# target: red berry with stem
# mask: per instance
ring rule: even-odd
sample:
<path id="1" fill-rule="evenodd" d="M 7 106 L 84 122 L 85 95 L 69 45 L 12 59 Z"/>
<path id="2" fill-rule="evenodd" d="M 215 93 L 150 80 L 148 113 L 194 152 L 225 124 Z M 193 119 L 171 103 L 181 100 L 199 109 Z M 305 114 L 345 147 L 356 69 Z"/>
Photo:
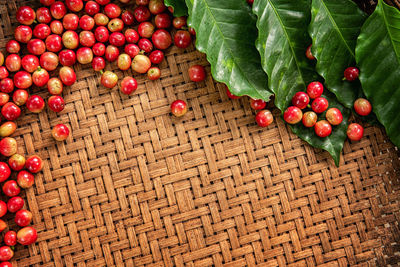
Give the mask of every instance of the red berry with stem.
<path id="1" fill-rule="evenodd" d="M 4 162 L 0 162 L 0 182 L 4 182 L 5 181 L 9 178 L 11 174 L 11 170 L 9 166 Z"/>
<path id="2" fill-rule="evenodd" d="M 23 208 L 24 204 L 24 200 L 20 197 L 19 196 L 15 196 L 8 200 L 7 205 L 7 207 L 8 211 L 14 213 L 18 211 Z"/>
<path id="3" fill-rule="evenodd" d="M 15 215 L 15 223 L 19 226 L 24 227 L 30 224 L 32 220 L 32 213 L 29 211 L 24 209 L 20 209 L 22 210 L 17 211 Z"/>
<path id="4" fill-rule="evenodd" d="M 106 64 L 105 60 L 101 57 L 95 57 L 92 62 L 92 68 L 96 71 L 100 71 L 104 69 L 106 65 Z"/>
<path id="5" fill-rule="evenodd" d="M 187 31 L 180 30 L 178 31 L 177 31 L 174 37 L 174 44 L 179 48 L 188 48 L 192 41 L 190 33 Z"/>
<path id="6" fill-rule="evenodd" d="M 32 75 L 32 80 L 35 85 L 39 87 L 45 86 L 47 83 L 50 77 L 49 73 L 46 70 L 39 67 Z"/>
<path id="7" fill-rule="evenodd" d="M 37 232 L 35 228 L 31 227 L 24 227 L 17 232 L 17 242 L 23 245 L 29 245 L 35 243 L 37 239 Z"/>
<path id="8" fill-rule="evenodd" d="M 26 189 L 26 188 L 30 188 L 34 183 L 34 175 L 27 171 L 23 170 L 19 172 L 17 176 L 17 182 L 20 187 Z"/>
<path id="9" fill-rule="evenodd" d="M 48 100 L 48 105 L 51 110 L 55 112 L 61 112 L 63 109 L 64 111 L 65 103 L 64 99 L 60 96 L 56 95 L 58 96 L 52 95 L 54 96 L 50 96 Z"/>
<path id="10" fill-rule="evenodd" d="M 296 124 L 302 120 L 303 114 L 300 108 L 293 106 L 291 106 L 287 108 L 284 113 L 284 119 L 287 123 L 292 124 Z"/>
<path id="11" fill-rule="evenodd" d="M 138 45 L 140 49 L 147 53 L 150 53 L 153 49 L 153 45 L 149 39 L 143 38 L 141 40 L 140 38 Z"/>
<path id="12" fill-rule="evenodd" d="M 343 118 L 342 114 L 340 110 L 336 108 L 329 108 L 326 113 L 326 118 L 330 124 L 335 126 L 340 124 L 343 120 Z"/>
<path id="13" fill-rule="evenodd" d="M 204 81 L 206 77 L 206 73 L 204 67 L 200 65 L 194 65 L 190 67 L 188 71 L 190 80 L 194 82 L 199 82 Z"/>
<path id="14" fill-rule="evenodd" d="M 359 69 L 355 67 L 348 67 L 344 72 L 344 78 L 349 81 L 353 81 L 357 79 L 359 76 Z"/>
<path id="15" fill-rule="evenodd" d="M 31 25 L 34 21 L 36 18 L 36 14 L 34 10 L 31 7 L 27 6 L 23 6 L 19 8 L 16 13 L 16 18 L 19 23 L 26 25 Z"/>
<path id="16" fill-rule="evenodd" d="M 26 159 L 25 158 L 25 157 L 19 154 L 15 154 L 11 156 L 8 161 L 9 167 L 14 171 L 18 171 L 22 170 L 25 166 Z"/>
<path id="17" fill-rule="evenodd" d="M 137 43 L 140 37 L 139 36 L 138 32 L 136 30 L 132 29 L 127 29 L 124 34 L 126 39 L 126 42 L 131 43 Z"/>
<path id="18" fill-rule="evenodd" d="M 329 103 L 327 99 L 322 97 L 318 97 L 312 102 L 311 106 L 313 111 L 317 113 L 323 113 L 329 107 Z"/>
<path id="19" fill-rule="evenodd" d="M 149 20 L 151 16 L 151 14 L 148 8 L 144 6 L 138 6 L 134 11 L 134 16 L 135 18 L 139 23 L 142 22 Z"/>
<path id="20" fill-rule="evenodd" d="M 27 170 L 32 173 L 37 173 L 41 171 L 43 166 L 43 164 L 42 160 L 39 156 L 35 155 L 34 155 L 27 158 L 26 161 L 25 165 Z"/>
<path id="21" fill-rule="evenodd" d="M 180 117 L 186 114 L 188 109 L 187 106 L 186 102 L 182 100 L 175 100 L 171 105 L 171 111 L 174 116 L 179 117 Z"/>
<path id="22" fill-rule="evenodd" d="M 128 76 L 123 79 L 121 83 L 120 90 L 123 94 L 128 95 L 132 94 L 135 90 L 136 91 L 138 85 L 136 79 L 132 77 Z"/>
<path id="23" fill-rule="evenodd" d="M 305 52 L 307 58 L 310 60 L 315 60 L 315 57 L 313 55 L 311 50 L 312 46 L 313 45 L 309 45 L 306 50 L 306 54 Z"/>
<path id="24" fill-rule="evenodd" d="M 149 60 L 150 58 L 151 63 L 155 64 L 159 64 L 163 61 L 164 57 L 164 53 L 163 52 L 159 50 L 155 50 L 154 52 L 153 50 L 149 56 Z"/>
<path id="25" fill-rule="evenodd" d="M 54 77 L 50 79 L 47 84 L 48 92 L 52 95 L 58 95 L 62 93 L 63 89 L 63 84 L 61 80 L 58 78 Z"/>
<path id="26" fill-rule="evenodd" d="M 356 123 L 351 123 L 348 127 L 347 132 L 347 136 L 350 140 L 354 141 L 358 141 L 362 138 L 364 133 L 364 129 L 360 124 Z"/>
<path id="27" fill-rule="evenodd" d="M 292 100 L 292 104 L 297 107 L 301 109 L 303 109 L 307 107 L 309 103 L 310 99 L 310 97 L 304 92 L 298 92 L 293 96 Z"/>
<path id="28" fill-rule="evenodd" d="M 169 28 L 171 25 L 171 17 L 166 13 L 162 13 L 155 16 L 155 24 L 157 28 Z"/>
<path id="29" fill-rule="evenodd" d="M 117 65 L 119 69 L 124 71 L 130 69 L 132 60 L 131 61 L 131 57 L 127 54 L 123 53 L 124 54 L 120 54 L 117 60 Z"/>
<path id="30" fill-rule="evenodd" d="M 266 127 L 270 125 L 273 121 L 273 117 L 272 113 L 268 110 L 261 110 L 256 114 L 256 118 L 255 119 L 257 123 L 260 127 Z"/>
<path id="31" fill-rule="evenodd" d="M 114 73 L 110 71 L 106 71 L 102 74 L 101 79 L 101 84 L 105 87 L 111 89 L 117 85 L 118 80 L 118 76 Z"/>
<path id="32" fill-rule="evenodd" d="M 264 100 L 260 99 L 255 99 L 251 98 L 250 101 L 251 108 L 255 110 L 261 110 L 265 108 L 266 106 L 266 102 Z"/>
<path id="33" fill-rule="evenodd" d="M 39 113 L 44 109 L 45 105 L 43 98 L 37 95 L 33 95 L 29 97 L 26 103 L 26 106 L 28 110 L 34 113 Z"/>
<path id="34" fill-rule="evenodd" d="M 147 72 L 150 68 L 151 66 L 151 62 L 149 58 L 147 56 L 138 54 L 140 55 L 136 55 L 133 60 L 131 66 L 132 70 L 143 74 Z"/>
<path id="35" fill-rule="evenodd" d="M 12 180 L 9 180 L 4 183 L 2 188 L 3 192 L 6 196 L 11 197 L 17 196 L 20 192 L 21 190 L 16 181 Z"/>
<path id="36" fill-rule="evenodd" d="M 321 96 L 323 92 L 324 88 L 322 84 L 319 82 L 311 82 L 307 87 L 307 93 L 311 99 L 314 99 Z"/>
<path id="37" fill-rule="evenodd" d="M 372 110 L 372 107 L 370 102 L 366 99 L 362 98 L 358 98 L 354 103 L 354 108 L 356 113 L 361 116 L 366 116 L 370 114 Z"/>
<path id="38" fill-rule="evenodd" d="M 172 38 L 170 34 L 170 33 L 163 29 L 158 29 L 160 30 L 155 31 L 153 35 L 152 36 L 152 41 L 154 45 L 157 49 L 164 50 L 168 48 L 171 44 L 172 42 Z"/>
<path id="39" fill-rule="evenodd" d="M 317 136 L 322 137 L 322 138 L 326 137 L 330 135 L 332 131 L 332 127 L 330 123 L 329 122 L 325 120 L 320 120 L 322 121 L 318 121 L 314 126 L 314 130 Z"/>
<path id="40" fill-rule="evenodd" d="M 5 234 L 4 239 L 4 243 L 8 246 L 15 246 L 17 243 L 17 233 L 14 231 L 9 231 Z M 0 264 L 0 267 L 12 267 L 11 262 L 9 266 L 1 266 Z"/>
<path id="41" fill-rule="evenodd" d="M 148 70 L 147 75 L 149 79 L 150 80 L 154 80 L 152 81 L 159 79 L 161 75 L 161 70 L 157 67 L 152 67 Z"/>
<path id="42" fill-rule="evenodd" d="M 21 48 L 19 43 L 15 40 L 11 40 L 6 43 L 6 51 L 11 54 L 15 54 L 19 53 L 20 49 Z"/>
<path id="43" fill-rule="evenodd" d="M 67 139 L 69 135 L 69 128 L 64 124 L 57 124 L 52 130 L 52 134 L 53 138 L 57 141 L 63 141 Z"/>

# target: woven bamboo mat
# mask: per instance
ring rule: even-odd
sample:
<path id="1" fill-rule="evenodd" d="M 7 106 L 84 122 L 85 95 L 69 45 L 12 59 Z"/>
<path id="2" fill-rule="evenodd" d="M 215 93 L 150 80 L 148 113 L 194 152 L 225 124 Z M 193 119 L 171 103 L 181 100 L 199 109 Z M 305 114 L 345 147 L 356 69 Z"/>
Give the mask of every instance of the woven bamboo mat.
<path id="1" fill-rule="evenodd" d="M 233 101 L 228 99 L 221 84 L 215 83 L 209 76 L 205 83 L 190 83 L 187 70 L 191 64 L 199 63 L 208 66 L 204 56 L 192 49 L 184 51 L 172 47 L 162 65 L 162 79 L 154 82 L 138 76 L 139 88 L 132 97 L 123 96 L 116 89 L 111 91 L 98 85 L 98 78 L 89 66 L 76 66 L 79 82 L 65 90 L 66 109 L 58 115 L 48 110 L 38 115 L 26 112 L 18 122 L 19 126 L 16 136 L 21 154 L 39 154 L 46 162 L 42 173 L 36 175 L 36 186 L 26 191 L 27 204 L 34 215 L 34 224 L 40 233 L 37 244 L 27 247 L 17 246 L 16 259 L 17 266 L 291 266 L 377 266 L 396 265 L 400 260 L 400 234 L 398 222 L 400 218 L 399 152 L 387 139 L 381 128 L 366 127 L 366 137 L 360 142 L 351 144 L 346 141 L 340 167 L 336 168 L 328 154 L 312 148 L 293 135 L 280 119 L 265 130 L 255 126 L 254 115 L 246 98 Z M 12 36 L 16 6 L 25 3 L 15 0 L 0 0 L 0 47 Z M 169 104 L 177 98 L 187 100 L 191 109 L 183 119 L 171 118 Z M 51 137 L 51 127 L 62 122 L 70 126 L 72 134 L 66 142 L 56 143 Z M 116 71 L 121 78 L 128 73 Z M 279 111 L 274 110 L 277 119 Z"/>

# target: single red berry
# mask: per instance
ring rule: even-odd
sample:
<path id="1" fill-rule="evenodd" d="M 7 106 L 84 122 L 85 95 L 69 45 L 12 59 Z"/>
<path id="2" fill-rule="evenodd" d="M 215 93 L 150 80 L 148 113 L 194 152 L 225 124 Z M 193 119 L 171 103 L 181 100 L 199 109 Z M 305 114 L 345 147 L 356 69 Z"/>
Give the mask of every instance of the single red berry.
<path id="1" fill-rule="evenodd" d="M 159 29 L 153 33 L 152 37 L 152 41 L 154 45 L 157 49 L 164 50 L 168 48 L 172 43 L 172 38 L 169 32 L 164 29 Z"/>
<path id="2" fill-rule="evenodd" d="M 96 56 L 100 57 L 104 55 L 105 54 L 106 46 L 102 43 L 97 43 L 93 46 L 92 51 L 93 49 L 93 54 Z"/>
<path id="3" fill-rule="evenodd" d="M 329 107 L 329 103 L 327 99 L 322 97 L 318 97 L 312 102 L 311 106 L 313 111 L 317 113 L 323 113 Z"/>
<path id="4" fill-rule="evenodd" d="M 32 220 L 32 214 L 30 211 L 23 209 L 18 211 L 17 211 L 15 215 L 15 223 L 19 226 L 24 227 L 30 224 Z"/>
<path id="5" fill-rule="evenodd" d="M 137 82 L 135 78 L 128 76 L 124 78 L 121 83 L 120 90 L 123 94 L 129 95 L 136 91 L 138 84 L 137 86 Z"/>
<path id="6" fill-rule="evenodd" d="M 196 82 L 200 82 L 204 80 L 205 80 L 206 76 L 205 68 L 203 66 L 199 65 L 194 65 L 190 67 L 188 71 L 189 73 L 189 77 L 191 81 Z"/>
<path id="7" fill-rule="evenodd" d="M 237 96 L 233 94 L 232 94 L 228 87 L 225 85 L 226 91 L 227 96 L 231 99 L 239 99 L 240 97 L 241 96 Z"/>
<path id="8" fill-rule="evenodd" d="M 121 18 L 125 25 L 129 26 L 133 24 L 134 22 L 134 15 L 131 11 L 127 10 L 122 13 Z"/>
<path id="9" fill-rule="evenodd" d="M 101 84 L 105 87 L 111 89 L 117 85 L 118 81 L 118 76 L 114 73 L 110 71 L 106 71 L 102 74 L 101 79 Z"/>
<path id="10" fill-rule="evenodd" d="M 27 171 L 23 170 L 19 172 L 17 176 L 17 182 L 20 187 L 26 189 L 26 188 L 30 188 L 34 183 L 34 175 Z"/>
<path id="11" fill-rule="evenodd" d="M 140 49 L 147 53 L 150 53 L 153 49 L 153 45 L 149 39 L 143 38 L 141 40 L 140 38 L 138 45 Z"/>
<path id="12" fill-rule="evenodd" d="M 155 26 L 150 22 L 146 21 L 139 24 L 138 29 L 138 33 L 140 37 L 145 38 L 150 38 L 154 32 L 155 28 Z"/>
<path id="13" fill-rule="evenodd" d="M 100 12 L 100 8 L 99 4 L 94 1 L 88 1 L 85 6 L 85 11 L 88 15 L 93 16 L 98 13 Z"/>
<path id="14" fill-rule="evenodd" d="M 106 65 L 106 63 L 104 59 L 105 58 L 99 57 L 95 57 L 92 62 L 92 68 L 96 71 L 100 71 L 104 69 Z"/>
<path id="15" fill-rule="evenodd" d="M 309 45 L 306 50 L 306 57 L 310 60 L 315 60 L 315 58 L 312 53 L 311 51 L 312 45 Z"/>
<path id="16" fill-rule="evenodd" d="M 83 15 L 79 20 L 79 25 L 82 30 L 90 31 L 94 28 L 95 24 L 94 19 L 91 17 L 87 15 Z"/>
<path id="17" fill-rule="evenodd" d="M 28 171 L 32 173 L 37 173 L 41 170 L 43 166 L 43 162 L 41 158 L 39 156 L 35 155 L 34 155 L 27 158 L 26 161 L 25 165 Z"/>
<path id="18" fill-rule="evenodd" d="M 160 78 L 161 74 L 161 70 L 157 67 L 152 67 L 148 70 L 147 75 L 150 81 L 151 80 L 156 80 Z"/>
<path id="19" fill-rule="evenodd" d="M 359 76 L 359 69 L 355 67 L 348 67 L 344 72 L 344 76 L 346 80 L 351 81 L 352 81 L 356 80 Z"/>
<path id="20" fill-rule="evenodd" d="M 54 77 L 49 80 L 47 84 L 48 92 L 52 95 L 58 95 L 62 93 L 63 89 L 63 85 L 62 81 L 58 78 Z"/>
<path id="21" fill-rule="evenodd" d="M 302 119 L 302 122 L 304 126 L 309 128 L 314 126 L 316 124 L 318 117 L 316 113 L 312 111 L 307 111 L 309 112 L 305 112 Z"/>
<path id="22" fill-rule="evenodd" d="M 358 141 L 362 138 L 364 133 L 364 129 L 360 124 L 356 123 L 351 123 L 348 127 L 347 132 L 347 136 L 350 140 L 354 141 Z"/>
<path id="23" fill-rule="evenodd" d="M 266 106 L 266 102 L 264 100 L 260 99 L 255 99 L 251 98 L 250 101 L 251 108 L 255 110 L 261 110 L 265 108 Z"/>
<path id="24" fill-rule="evenodd" d="M 308 95 L 304 92 L 298 92 L 293 96 L 292 100 L 292 104 L 297 107 L 301 109 L 303 109 L 307 107 L 309 103 L 310 99 Z"/>
<path id="25" fill-rule="evenodd" d="M 115 32 L 110 35 L 109 40 L 110 44 L 118 47 L 123 46 L 125 43 L 125 39 L 126 41 L 124 34 L 123 34 L 119 32 Z"/>
<path id="26" fill-rule="evenodd" d="M 2 188 L 3 192 L 6 196 L 11 197 L 17 196 L 20 192 L 21 190 L 16 181 L 12 180 L 9 180 L 4 183 Z"/>
<path id="27" fill-rule="evenodd" d="M 185 101 L 181 100 L 175 100 L 171 105 L 171 111 L 174 116 L 179 117 L 180 117 L 186 114 L 187 112 L 187 105 Z"/>
<path id="28" fill-rule="evenodd" d="M 125 71 L 131 68 L 131 62 L 132 62 L 131 58 L 128 54 L 122 53 L 124 54 L 120 54 L 117 60 L 117 65 L 120 70 L 124 70 Z"/>
<path id="29" fill-rule="evenodd" d="M 155 24 L 157 28 L 169 28 L 171 25 L 171 17 L 166 13 L 162 13 L 155 16 Z"/>
<path id="30" fill-rule="evenodd" d="M 33 95 L 29 97 L 26 103 L 26 106 L 28 110 L 34 113 L 39 113 L 44 109 L 45 105 L 43 98 L 37 95 Z"/>
<path id="31" fill-rule="evenodd" d="M 291 106 L 287 108 L 284 113 L 284 119 L 287 123 L 292 124 L 296 124 L 302 120 L 303 114 L 300 108 L 293 106 Z"/>
<path id="32" fill-rule="evenodd" d="M 187 22 L 187 18 L 184 16 L 180 17 L 175 17 L 172 22 L 174 28 L 179 29 L 184 28 L 182 27 L 186 26 Z"/>
<path id="33" fill-rule="evenodd" d="M 178 31 L 177 31 L 174 37 L 174 44 L 179 48 L 188 48 L 192 41 L 190 33 L 187 31 L 180 30 Z"/>
<path id="34" fill-rule="evenodd" d="M 134 11 L 134 15 L 135 19 L 139 22 L 143 22 L 149 20 L 151 16 L 151 14 L 148 8 L 144 6 L 138 6 Z"/>
<path id="35" fill-rule="evenodd" d="M 37 232 L 35 228 L 31 227 L 24 227 L 17 232 L 17 242 L 23 245 L 29 245 L 35 243 L 37 239 Z"/>
<path id="36" fill-rule="evenodd" d="M 140 52 L 140 48 L 135 44 L 127 44 L 124 49 L 124 52 L 130 56 L 131 58 L 135 58 Z"/>
<path id="37" fill-rule="evenodd" d="M 7 121 L 0 125 L 0 137 L 7 137 L 13 134 L 15 131 L 17 127 L 16 123 L 11 121 Z M 1 178 L 0 181 L 1 183 Z"/>
<path id="38" fill-rule="evenodd" d="M 48 71 L 52 71 L 56 69 L 59 63 L 59 58 L 55 53 L 51 52 L 44 52 L 40 57 L 40 66 Z M 62 59 L 64 50 L 59 53 L 60 59 L 60 61 L 64 60 Z M 71 51 L 73 55 L 71 56 L 75 56 L 75 54 L 72 50 L 68 50 Z"/>
<path id="39" fill-rule="evenodd" d="M 16 18 L 19 23 L 26 25 L 31 25 L 34 21 L 36 18 L 36 14 L 34 10 L 31 7 L 27 6 L 23 6 L 19 8 L 16 13 Z"/>
<path id="40" fill-rule="evenodd" d="M 25 157 L 19 154 L 15 154 L 9 158 L 8 163 L 10 168 L 14 171 L 18 171 L 22 170 L 25 166 L 26 159 L 25 158 Z"/>
<path id="41" fill-rule="evenodd" d="M 155 50 L 154 52 L 153 50 L 149 56 L 149 58 L 153 64 L 159 64 L 163 61 L 164 57 L 164 53 L 163 52 L 159 50 Z"/>
<path id="42" fill-rule="evenodd" d="M 343 118 L 342 114 L 340 110 L 336 108 L 329 108 L 326 113 L 326 118 L 330 124 L 335 126 L 340 124 L 343 120 Z"/>
<path id="43" fill-rule="evenodd" d="M 110 45 L 109 44 L 106 48 L 105 55 L 106 60 L 110 62 L 113 62 L 117 60 L 119 55 L 119 50 L 116 46 Z"/>
<path id="44" fill-rule="evenodd" d="M 1 247 L 0 248 L 0 261 L 7 261 L 11 260 L 11 259 L 14 255 L 14 251 L 8 246 L 3 246 Z"/>
<path id="45" fill-rule="evenodd" d="M 320 120 L 322 121 L 318 121 L 315 125 L 314 128 L 316 135 L 323 138 L 328 136 L 330 135 L 332 131 L 332 127 L 330 123 L 329 122 L 325 120 Z"/>
<path id="46" fill-rule="evenodd" d="M 112 3 L 108 4 L 104 7 L 104 12 L 110 19 L 116 18 L 120 16 L 122 12 L 121 8 L 117 5 Z"/>
<path id="47" fill-rule="evenodd" d="M 127 29 L 124 34 L 126 39 L 126 42 L 129 43 L 137 43 L 140 37 L 139 36 L 138 32 L 136 30 L 132 29 Z"/>
<path id="48" fill-rule="evenodd" d="M 7 207 L 8 211 L 14 213 L 18 211 L 23 208 L 24 204 L 24 200 L 20 197 L 19 196 L 15 196 L 15 197 L 10 198 L 7 203 Z"/>
<path id="49" fill-rule="evenodd" d="M 69 135 L 69 128 L 64 124 L 57 124 L 52 130 L 52 134 L 53 138 L 57 141 L 63 141 L 67 139 Z"/>
<path id="50" fill-rule="evenodd" d="M 366 99 L 362 98 L 358 98 L 354 103 L 354 108 L 357 114 L 361 116 L 366 116 L 370 114 L 372 110 L 372 107 L 370 102 Z"/>
<path id="51" fill-rule="evenodd" d="M 255 117 L 257 124 L 261 127 L 266 127 L 270 125 L 273 121 L 273 117 L 272 113 L 268 110 L 260 110 L 256 115 L 256 119 Z"/>
<path id="52" fill-rule="evenodd" d="M 158 14 L 162 13 L 166 8 L 166 7 L 163 0 L 150 0 L 148 6 L 151 13 L 155 15 Z"/>
<path id="53" fill-rule="evenodd" d="M 0 200 L 0 217 L 4 217 L 2 216 L 6 215 L 7 211 L 7 204 L 3 201 Z"/>
<path id="54" fill-rule="evenodd" d="M 319 82 L 311 82 L 307 87 L 307 93 L 311 99 L 314 99 L 321 96 L 323 92 L 324 88 L 322 84 Z"/>
<path id="55" fill-rule="evenodd" d="M 36 10 L 36 18 L 38 22 L 38 23 L 42 23 L 49 24 L 50 23 L 52 19 L 51 14 L 49 9 L 45 7 L 41 7 Z"/>
<path id="56" fill-rule="evenodd" d="M 14 231 L 9 231 L 5 234 L 4 239 L 4 243 L 8 246 L 15 246 L 17 243 L 17 233 Z M 7 266 L 8 267 L 12 267 L 11 262 L 9 266 Z M 0 267 L 6 267 L 6 266 L 4 266 L 0 265 Z"/>
<path id="57" fill-rule="evenodd" d="M 51 110 L 55 112 L 60 112 L 64 109 L 65 105 L 64 99 L 61 96 L 55 95 L 51 96 L 50 96 L 48 100 L 48 105 Z"/>
<path id="58" fill-rule="evenodd" d="M 132 61 L 131 67 L 133 71 L 144 74 L 145 73 L 149 70 L 151 66 L 151 62 L 149 58 L 147 56 L 139 54 L 140 55 L 136 55 Z"/>
<path id="59" fill-rule="evenodd" d="M 20 49 L 21 48 L 19 43 L 15 40 L 11 40 L 6 43 L 6 51 L 11 54 L 15 54 L 19 53 Z"/>
<path id="60" fill-rule="evenodd" d="M 6 180 L 10 177 L 11 173 L 11 169 L 10 168 L 7 164 L 8 163 L 2 162 L 0 162 L 0 182 L 2 182 Z"/>

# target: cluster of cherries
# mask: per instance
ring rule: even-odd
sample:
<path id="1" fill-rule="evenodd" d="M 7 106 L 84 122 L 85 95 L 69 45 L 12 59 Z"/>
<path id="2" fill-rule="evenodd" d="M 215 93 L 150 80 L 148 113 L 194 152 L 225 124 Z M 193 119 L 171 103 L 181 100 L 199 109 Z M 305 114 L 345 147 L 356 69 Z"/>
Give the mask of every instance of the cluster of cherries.
<path id="1" fill-rule="evenodd" d="M 305 127 L 314 127 L 316 135 L 323 137 L 329 136 L 332 131 L 332 126 L 339 125 L 343 119 L 341 112 L 336 108 L 331 108 L 327 110 L 325 115 L 326 120 L 318 120 L 318 114 L 323 113 L 328 108 L 329 104 L 327 100 L 321 96 L 323 92 L 323 85 L 318 82 L 311 82 L 307 88 L 307 95 L 303 92 L 299 92 L 294 95 L 292 101 L 293 106 L 287 109 L 284 114 L 285 121 L 293 124 L 302 121 Z M 354 111 L 361 116 L 368 116 L 372 111 L 371 103 L 367 99 L 359 98 L 353 103 Z M 353 141 L 358 141 L 362 139 L 364 133 L 364 129 L 359 123 L 350 123 L 346 132 L 349 139 Z M 355 81 L 359 76 L 359 69 L 355 67 L 349 67 L 344 70 L 344 79 L 350 82 Z M 315 60 L 315 58 L 311 51 L 312 45 L 309 45 L 306 51 L 306 57 L 310 60 Z M 307 107 L 311 97 L 314 100 L 311 105 L 312 111 L 305 112 L 303 116 L 301 109 Z"/>

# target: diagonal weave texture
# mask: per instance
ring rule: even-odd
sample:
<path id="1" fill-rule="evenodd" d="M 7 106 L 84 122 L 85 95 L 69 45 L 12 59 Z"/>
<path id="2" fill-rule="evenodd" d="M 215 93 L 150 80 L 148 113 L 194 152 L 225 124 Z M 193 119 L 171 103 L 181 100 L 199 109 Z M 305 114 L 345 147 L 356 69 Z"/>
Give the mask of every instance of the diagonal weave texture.
<path id="1" fill-rule="evenodd" d="M 207 82 L 196 84 L 189 81 L 187 70 L 190 65 L 198 63 L 208 66 L 204 56 L 191 49 L 184 51 L 172 48 L 162 64 L 162 79 L 152 83 L 144 77 L 138 77 L 139 88 L 135 94 L 129 97 L 121 95 L 116 89 L 110 91 L 98 85 L 98 78 L 89 66 L 76 66 L 79 81 L 64 92 L 67 107 L 59 115 L 47 110 L 38 115 L 27 112 L 19 120 L 16 136 L 21 154 L 30 155 L 36 153 L 46 160 L 43 172 L 37 175 L 35 187 L 26 191 L 28 206 L 34 215 L 34 224 L 40 233 L 37 244 L 27 247 L 17 246 L 15 266 L 256 266 L 365 266 L 374 264 L 378 266 L 394 265 L 400 262 L 399 199 L 400 188 L 399 175 L 400 163 L 398 150 L 390 143 L 379 127 L 367 127 L 365 139 L 357 143 L 346 143 L 340 167 L 336 168 L 328 154 L 311 148 L 291 133 L 274 111 L 277 121 L 266 129 L 261 129 L 254 124 L 254 113 L 250 108 L 248 98 L 232 101 L 226 97 L 223 86 L 214 82 L 209 75 Z M 0 18 L 3 23 L 0 32 L 1 48 L 12 36 L 16 7 L 26 3 L 15 0 L 0 0 Z M 183 119 L 171 118 L 169 104 L 177 98 L 187 100 L 191 109 Z M 72 134 L 66 142 L 56 143 L 51 137 L 51 128 L 62 121 L 72 129 Z M 40 94 L 47 98 L 47 93 L 42 90 Z M 121 77 L 128 73 L 116 72 Z"/>

